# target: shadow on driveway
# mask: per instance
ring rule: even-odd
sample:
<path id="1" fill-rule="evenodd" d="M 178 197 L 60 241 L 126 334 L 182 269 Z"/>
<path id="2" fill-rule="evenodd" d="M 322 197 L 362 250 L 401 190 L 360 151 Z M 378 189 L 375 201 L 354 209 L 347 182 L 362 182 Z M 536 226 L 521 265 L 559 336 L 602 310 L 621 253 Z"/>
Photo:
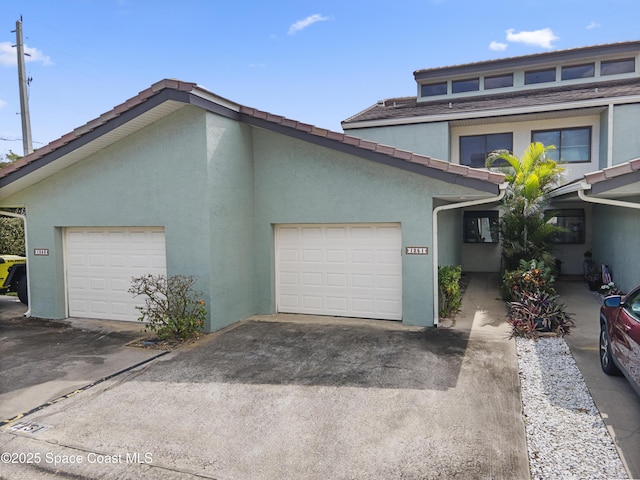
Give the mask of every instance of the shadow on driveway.
<path id="1" fill-rule="evenodd" d="M 375 328 L 376 322 L 363 322 L 359 325 L 324 324 L 263 321 L 248 321 L 226 332 L 207 347 L 182 353 L 174 359 L 172 369 L 149 373 L 146 377 L 147 381 L 182 382 L 187 371 L 191 382 L 206 383 L 262 384 L 405 389 L 444 390 L 455 387 L 468 343 L 469 332 L 446 329 L 430 330 Z"/>

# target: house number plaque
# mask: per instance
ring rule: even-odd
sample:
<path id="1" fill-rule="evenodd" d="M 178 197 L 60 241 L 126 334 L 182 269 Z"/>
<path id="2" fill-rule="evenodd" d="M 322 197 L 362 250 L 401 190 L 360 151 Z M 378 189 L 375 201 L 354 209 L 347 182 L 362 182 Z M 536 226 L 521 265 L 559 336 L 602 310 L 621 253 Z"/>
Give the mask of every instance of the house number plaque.
<path id="1" fill-rule="evenodd" d="M 406 249 L 406 254 L 409 255 L 428 255 L 428 247 L 423 247 L 407 246 Z"/>
<path id="2" fill-rule="evenodd" d="M 37 248 L 35 249 L 34 250 L 34 255 L 37 256 L 49 256 L 49 249 Z"/>

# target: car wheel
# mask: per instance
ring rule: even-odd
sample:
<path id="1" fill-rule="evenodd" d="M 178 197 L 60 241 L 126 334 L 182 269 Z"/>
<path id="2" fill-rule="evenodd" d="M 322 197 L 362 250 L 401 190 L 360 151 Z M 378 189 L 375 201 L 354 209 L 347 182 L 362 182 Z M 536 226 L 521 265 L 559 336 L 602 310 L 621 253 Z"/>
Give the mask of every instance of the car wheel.
<path id="1" fill-rule="evenodd" d="M 600 332 L 599 353 L 601 368 L 608 375 L 614 375 L 618 376 L 622 373 L 615 364 L 612 357 L 611 351 L 611 347 L 607 330 L 606 325 L 602 322 Z"/>
<path id="2" fill-rule="evenodd" d="M 17 284 L 17 294 L 19 299 L 23 304 L 28 305 L 28 296 L 27 283 L 27 279 L 26 275 L 22 275 Z"/>

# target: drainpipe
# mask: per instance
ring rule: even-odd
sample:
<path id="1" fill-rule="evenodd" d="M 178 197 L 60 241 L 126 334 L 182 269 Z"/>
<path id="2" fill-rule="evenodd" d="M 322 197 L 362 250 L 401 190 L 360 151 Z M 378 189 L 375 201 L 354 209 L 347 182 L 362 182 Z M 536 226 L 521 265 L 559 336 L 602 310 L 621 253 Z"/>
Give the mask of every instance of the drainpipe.
<path id="1" fill-rule="evenodd" d="M 606 205 L 611 206 L 615 206 L 627 208 L 640 209 L 640 203 L 629 202 L 611 199 L 591 197 L 586 195 L 584 191 L 591 189 L 591 185 L 581 181 L 580 188 L 577 192 L 580 199 L 586 202 Z"/>
<path id="2" fill-rule="evenodd" d="M 27 225 L 26 216 L 21 214 L 13 213 L 15 212 L 0 211 L 0 216 L 6 216 L 16 218 L 20 218 L 22 221 L 24 226 L 25 244 L 25 251 L 27 255 L 27 296 L 29 300 L 28 308 L 24 315 L 27 318 L 31 316 L 31 301 L 30 280 L 30 276 L 28 270 L 29 261 L 28 260 L 28 253 L 29 251 L 28 246 Z"/>
<path id="3" fill-rule="evenodd" d="M 444 205 L 437 207 L 433 210 L 432 227 L 433 236 L 432 243 L 433 269 L 433 283 L 434 287 L 433 302 L 434 327 L 437 327 L 439 322 L 439 296 L 438 273 L 438 213 L 441 211 L 462 208 L 501 201 L 506 193 L 507 183 L 504 183 L 499 186 L 500 192 L 498 196 L 479 200 L 474 200 Z"/>

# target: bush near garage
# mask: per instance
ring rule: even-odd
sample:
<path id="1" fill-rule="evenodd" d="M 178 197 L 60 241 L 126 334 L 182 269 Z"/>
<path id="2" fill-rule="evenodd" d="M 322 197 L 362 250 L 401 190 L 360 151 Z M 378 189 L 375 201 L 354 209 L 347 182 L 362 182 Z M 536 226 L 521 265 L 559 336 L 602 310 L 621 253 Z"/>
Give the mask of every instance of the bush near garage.
<path id="1" fill-rule="evenodd" d="M 202 293 L 194 290 L 194 286 L 197 280 L 195 277 L 178 275 L 168 277 L 164 275 L 146 275 L 132 278 L 132 285 L 128 291 L 135 296 L 145 296 L 145 305 L 136 307 L 141 313 L 139 321 L 146 323 L 145 331 L 153 331 L 160 340 L 171 339 L 187 339 L 201 333 L 206 317 L 205 301 L 201 299 Z"/>
<path id="2" fill-rule="evenodd" d="M 439 299 L 439 316 L 444 318 L 449 317 L 455 313 L 460 309 L 462 298 L 462 294 L 460 286 L 461 274 L 461 265 L 456 266 L 450 266 L 438 267 Z"/>

